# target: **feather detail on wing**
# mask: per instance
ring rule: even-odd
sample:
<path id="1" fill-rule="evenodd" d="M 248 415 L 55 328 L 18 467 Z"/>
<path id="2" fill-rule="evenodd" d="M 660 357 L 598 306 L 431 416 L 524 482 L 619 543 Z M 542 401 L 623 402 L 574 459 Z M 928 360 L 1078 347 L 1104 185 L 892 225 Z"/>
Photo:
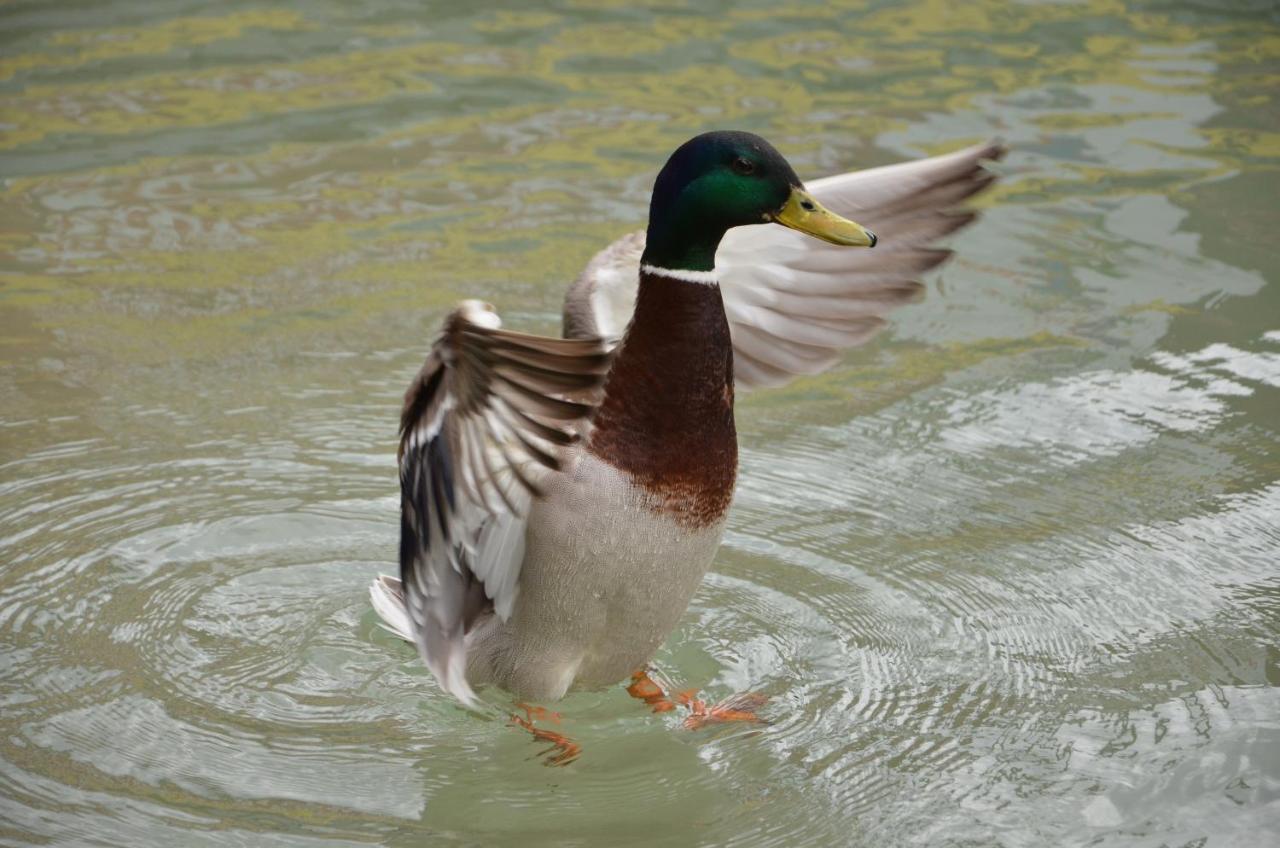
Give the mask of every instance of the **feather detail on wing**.
<path id="1" fill-rule="evenodd" d="M 487 304 L 467 300 L 447 317 L 441 334 L 407 392 L 401 418 L 399 459 L 402 503 L 400 560 L 405 612 L 422 658 L 444 689 L 471 706 L 475 697 L 466 679 L 465 635 L 489 610 L 506 619 L 515 601 L 524 543 L 524 519 L 531 500 L 540 495 L 548 478 L 565 470 L 584 422 L 592 413 L 609 366 L 609 354 L 599 339 L 552 339 L 501 330 L 498 317 Z"/>
<path id="2" fill-rule="evenodd" d="M 873 230 L 880 240 L 874 249 L 855 249 L 829 244 L 780 226 L 769 224 L 734 228 L 726 234 L 716 255 L 716 267 L 733 342 L 736 383 L 746 388 L 782 385 L 799 375 L 819 373 L 834 364 L 845 349 L 864 343 L 886 325 L 884 316 L 894 308 L 917 299 L 924 290 L 917 277 L 947 260 L 952 251 L 931 246 L 935 241 L 971 223 L 978 215 L 955 206 L 991 185 L 997 177 L 981 163 L 1001 158 L 1005 149 L 992 142 L 945 155 L 819 179 L 806 187 L 822 205 Z M 594 258 L 570 291 L 566 304 L 566 335 L 620 336 L 634 304 L 644 233 L 630 234 L 615 242 Z"/>

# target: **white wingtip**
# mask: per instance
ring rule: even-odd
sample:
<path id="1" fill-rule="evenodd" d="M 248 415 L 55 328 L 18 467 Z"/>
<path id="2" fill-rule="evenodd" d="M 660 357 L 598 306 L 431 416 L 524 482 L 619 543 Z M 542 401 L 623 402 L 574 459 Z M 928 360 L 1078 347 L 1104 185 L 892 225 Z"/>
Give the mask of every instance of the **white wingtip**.
<path id="1" fill-rule="evenodd" d="M 479 710 L 479 703 L 473 690 L 465 678 L 465 650 L 458 656 L 453 657 L 447 675 L 448 679 L 443 687 L 469 708 L 475 710 Z"/>
<path id="2" fill-rule="evenodd" d="M 491 304 L 475 299 L 469 299 L 460 302 L 457 309 L 464 319 L 477 326 L 493 330 L 500 329 L 502 325 L 500 318 Z"/>
<path id="3" fill-rule="evenodd" d="M 381 620 L 381 625 L 390 632 L 410 643 L 415 643 L 412 625 L 403 598 L 401 581 L 393 576 L 383 574 L 374 579 L 370 587 L 370 597 L 373 608 Z M 443 689 L 471 709 L 479 709 L 479 702 L 465 677 L 466 656 L 464 646 L 458 646 L 459 650 L 450 653 L 441 664 L 430 661 L 424 654 L 423 659 Z"/>
<path id="4" fill-rule="evenodd" d="M 466 658 L 464 646 L 458 645 L 456 650 L 450 650 L 443 658 L 443 663 L 432 662 L 425 651 L 419 651 L 424 661 L 443 689 L 456 698 L 469 709 L 479 710 L 480 706 L 474 692 L 465 677 Z"/>
<path id="5" fill-rule="evenodd" d="M 410 643 L 414 642 L 411 624 L 402 599 L 399 579 L 387 575 L 379 575 L 370 586 L 370 597 L 372 605 L 382 622 L 382 626 L 390 632 Z"/>

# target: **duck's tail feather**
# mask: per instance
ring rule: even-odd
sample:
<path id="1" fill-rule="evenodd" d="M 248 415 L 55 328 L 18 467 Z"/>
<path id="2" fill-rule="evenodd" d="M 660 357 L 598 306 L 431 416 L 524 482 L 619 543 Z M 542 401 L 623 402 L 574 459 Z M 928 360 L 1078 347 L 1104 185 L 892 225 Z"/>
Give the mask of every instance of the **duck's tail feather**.
<path id="1" fill-rule="evenodd" d="M 376 577 L 370 588 L 370 596 L 373 608 L 381 619 L 382 626 L 395 635 L 410 643 L 415 643 L 411 623 L 404 602 L 403 588 L 400 579 L 384 574 Z"/>

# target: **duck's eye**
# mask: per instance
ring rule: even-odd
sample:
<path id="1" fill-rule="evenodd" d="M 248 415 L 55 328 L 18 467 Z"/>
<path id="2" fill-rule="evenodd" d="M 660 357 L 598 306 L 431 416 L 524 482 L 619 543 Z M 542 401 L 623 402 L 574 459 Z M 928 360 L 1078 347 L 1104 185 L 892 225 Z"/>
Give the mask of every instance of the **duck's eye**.
<path id="1" fill-rule="evenodd" d="M 735 172 L 741 175 L 749 175 L 754 173 L 756 169 L 755 163 L 744 157 L 739 156 L 732 161 L 731 166 Z"/>

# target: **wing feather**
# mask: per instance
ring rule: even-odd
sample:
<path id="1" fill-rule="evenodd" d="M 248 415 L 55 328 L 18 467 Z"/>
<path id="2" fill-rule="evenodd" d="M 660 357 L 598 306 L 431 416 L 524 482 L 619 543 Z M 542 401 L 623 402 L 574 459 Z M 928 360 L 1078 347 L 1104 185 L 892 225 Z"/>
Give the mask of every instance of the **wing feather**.
<path id="1" fill-rule="evenodd" d="M 982 164 L 1003 157 L 1004 147 L 990 142 L 940 156 L 823 178 L 808 183 L 808 189 L 823 205 L 872 229 L 880 238 L 874 250 L 855 250 L 831 245 L 775 225 L 738 227 L 727 232 L 717 253 L 716 265 L 734 346 L 736 383 L 745 388 L 781 385 L 798 375 L 818 373 L 836 363 L 845 349 L 865 342 L 886 324 L 884 316 L 898 306 L 917 300 L 924 290 L 917 278 L 951 258 L 952 251 L 934 246 L 936 241 L 972 223 L 979 213 L 954 207 L 990 186 L 998 178 Z M 620 337 L 633 307 L 645 234 L 632 232 L 596 255 L 570 290 L 566 300 L 566 334 Z"/>
<path id="2" fill-rule="evenodd" d="M 475 696 L 466 679 L 466 634 L 489 609 L 503 618 L 511 613 L 518 591 L 527 509 L 551 475 L 561 473 L 577 444 L 582 423 L 593 411 L 609 366 L 609 353 L 599 339 L 549 339 L 501 330 L 497 317 L 488 306 L 469 300 L 450 314 L 421 371 L 411 382 L 402 411 L 399 459 L 402 497 L 400 561 L 405 613 L 421 656 L 443 688 L 471 706 Z"/>

